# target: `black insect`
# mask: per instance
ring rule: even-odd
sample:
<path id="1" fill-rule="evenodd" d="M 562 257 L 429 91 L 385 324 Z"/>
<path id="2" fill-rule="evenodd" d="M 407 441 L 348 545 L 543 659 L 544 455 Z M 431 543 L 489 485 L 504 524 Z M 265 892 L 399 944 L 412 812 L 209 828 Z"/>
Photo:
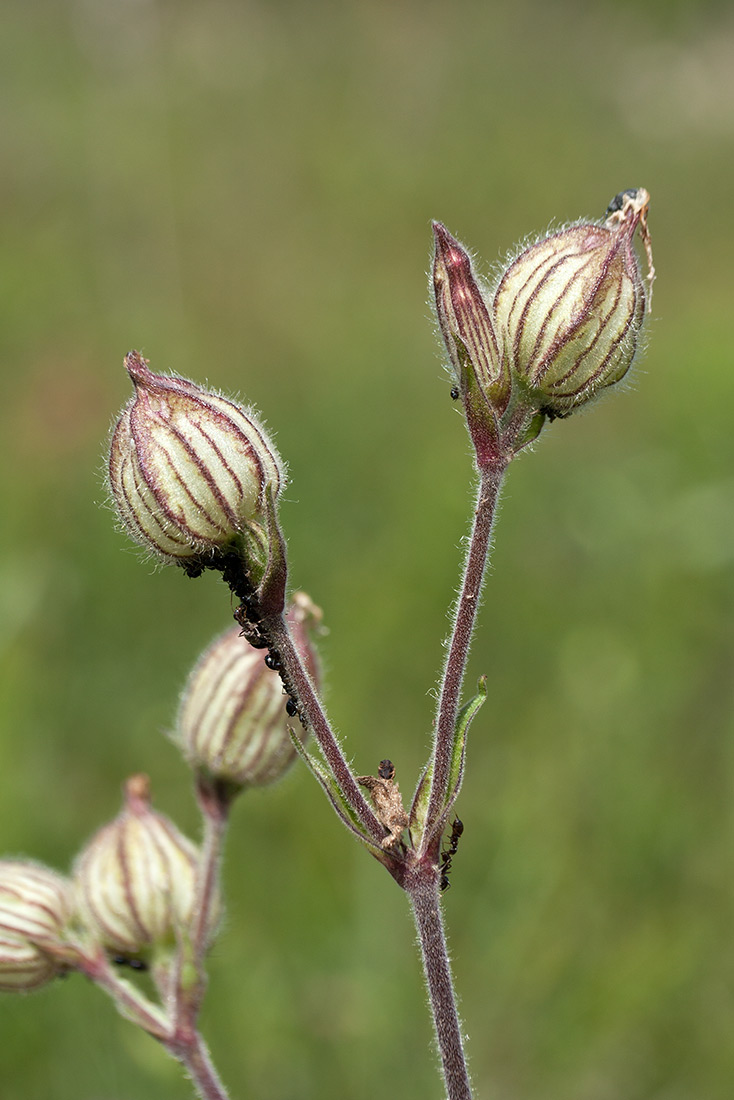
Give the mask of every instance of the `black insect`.
<path id="1" fill-rule="evenodd" d="M 279 670 L 281 666 L 280 655 L 276 650 L 272 650 L 267 654 L 265 655 L 264 662 L 268 668 L 275 670 Z"/>
<path id="2" fill-rule="evenodd" d="M 148 964 L 140 959 L 129 957 L 121 954 L 117 954 L 112 956 L 111 960 L 115 965 L 123 967 L 124 966 L 136 971 L 143 972 L 148 970 Z"/>
<path id="3" fill-rule="evenodd" d="M 457 852 L 459 840 L 464 830 L 463 822 L 457 816 L 452 823 L 451 833 L 449 838 L 448 847 L 441 852 L 440 879 L 440 890 L 445 891 L 450 885 L 449 874 L 451 870 L 453 857 Z"/>
<path id="4" fill-rule="evenodd" d="M 250 614 L 247 604 L 243 602 L 234 610 L 233 615 L 236 622 L 240 625 L 242 634 L 253 648 L 258 649 L 267 648 L 269 644 L 267 639 L 263 635 L 257 622 L 251 619 Z"/>
<path id="5" fill-rule="evenodd" d="M 450 395 L 451 399 L 455 401 L 459 399 L 460 395 L 460 391 L 458 385 L 453 385 L 450 390 Z"/>
<path id="6" fill-rule="evenodd" d="M 622 209 L 626 197 L 633 198 L 637 193 L 638 189 L 632 188 L 619 193 L 613 198 L 608 207 L 606 213 L 610 215 Z"/>
<path id="7" fill-rule="evenodd" d="M 378 769 L 378 776 L 384 780 L 393 780 L 395 773 L 395 768 L 392 761 L 388 759 L 385 759 L 380 762 Z"/>
<path id="8" fill-rule="evenodd" d="M 181 566 L 186 576 L 191 579 L 195 579 L 202 575 L 205 569 L 205 566 L 194 559 L 182 561 Z"/>
<path id="9" fill-rule="evenodd" d="M 288 697 L 285 708 L 288 715 L 292 717 L 298 713 L 298 707 L 296 702 L 292 697 Z"/>

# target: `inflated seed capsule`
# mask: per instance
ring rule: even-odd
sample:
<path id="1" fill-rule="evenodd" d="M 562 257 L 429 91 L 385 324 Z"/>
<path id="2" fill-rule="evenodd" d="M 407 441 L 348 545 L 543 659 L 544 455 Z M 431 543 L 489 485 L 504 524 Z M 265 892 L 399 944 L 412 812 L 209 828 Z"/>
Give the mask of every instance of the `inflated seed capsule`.
<path id="1" fill-rule="evenodd" d="M 97 832 L 80 854 L 75 867 L 75 880 L 80 920 L 94 939 L 116 957 L 147 959 L 159 949 L 167 950 L 175 943 L 177 930 L 190 928 L 195 917 L 196 883 L 198 850 L 177 828 L 171 820 L 151 809 L 149 783 L 146 776 L 136 774 L 126 782 L 124 807 L 116 818 Z M 219 908 L 215 903 L 209 930 L 210 939 L 215 931 Z"/>
<path id="2" fill-rule="evenodd" d="M 501 344 L 503 357 L 524 401 L 551 416 L 566 416 L 607 387 L 621 380 L 629 369 L 638 347 L 647 298 L 633 239 L 639 226 L 648 252 L 650 284 L 653 276 L 647 227 L 649 193 L 642 188 L 619 193 L 612 202 L 603 223 L 581 222 L 546 237 L 523 251 L 504 272 L 497 287 L 492 308 L 493 327 Z"/>
<path id="3" fill-rule="evenodd" d="M 277 670 L 281 660 L 249 644 L 236 626 L 216 638 L 202 655 L 192 671 L 182 694 L 175 737 L 191 767 L 238 787 L 261 786 L 279 779 L 295 759 L 296 753 L 289 734 L 287 716 L 294 716 L 298 710 L 296 701 L 288 697 L 284 705 L 283 684 Z M 320 623 L 321 613 L 303 593 L 295 593 L 285 614 L 295 645 L 312 680 L 318 682 L 318 663 L 310 635 Z"/>
<path id="4" fill-rule="evenodd" d="M 50 869 L 31 862 L 4 860 L 0 862 L 0 991 L 24 991 L 40 987 L 64 972 L 64 967 L 50 952 L 50 948 L 61 943 L 64 927 L 71 916 L 73 890 L 69 881 Z"/>
<path id="5" fill-rule="evenodd" d="M 111 495 L 122 522 L 131 537 L 166 560 L 198 569 L 201 557 L 226 548 L 241 535 L 261 528 L 268 488 L 276 498 L 285 481 L 285 467 L 270 439 L 251 411 L 179 377 L 153 374 L 139 352 L 131 351 L 124 360 L 136 392 L 122 412 L 112 434 L 108 467 Z"/>

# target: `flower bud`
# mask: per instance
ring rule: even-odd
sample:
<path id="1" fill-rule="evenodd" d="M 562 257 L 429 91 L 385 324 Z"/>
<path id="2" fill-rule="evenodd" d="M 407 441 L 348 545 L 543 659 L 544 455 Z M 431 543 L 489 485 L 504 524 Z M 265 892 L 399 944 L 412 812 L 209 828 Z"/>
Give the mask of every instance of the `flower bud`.
<path id="1" fill-rule="evenodd" d="M 113 430 L 109 460 L 109 480 L 112 496 L 123 525 L 134 539 L 168 560 L 183 564 L 227 546 L 263 518 L 268 486 L 276 498 L 286 474 L 278 453 L 251 412 L 182 378 L 153 374 L 139 352 L 128 353 L 124 363 L 136 390 Z"/>
<path id="2" fill-rule="evenodd" d="M 639 225 L 650 258 L 647 218 L 649 195 L 643 188 L 622 193 L 612 203 L 604 223 L 580 223 L 549 236 L 523 251 L 504 273 L 495 292 L 493 308 L 494 324 L 512 375 L 534 406 L 552 416 L 565 416 L 606 387 L 619 381 L 628 371 L 636 351 L 646 303 L 645 289 L 632 239 Z M 650 261 L 650 282 L 654 272 Z"/>
<path id="3" fill-rule="evenodd" d="M 51 870 L 32 862 L 0 861 L 0 990 L 10 991 L 34 989 L 50 981 L 64 970 L 64 966 L 43 949 L 60 942 L 63 929 L 71 914 L 71 883 Z"/>
<path id="4" fill-rule="evenodd" d="M 177 928 L 190 928 L 195 915 L 198 850 L 168 818 L 151 809 L 147 776 L 137 775 L 128 780 L 125 791 L 125 805 L 118 817 L 98 831 L 79 856 L 75 870 L 79 915 L 82 922 L 95 939 L 110 951 L 129 956 L 145 955 L 151 949 L 170 947 L 175 941 Z"/>
<path id="5" fill-rule="evenodd" d="M 285 696 L 279 674 L 267 665 L 267 652 L 249 645 L 235 626 L 215 639 L 196 664 L 183 691 L 178 717 L 176 738 L 191 766 L 237 787 L 266 785 L 280 778 L 294 761 L 296 754 L 288 729 L 290 722 L 286 708 L 296 706 Z M 302 593 L 295 593 L 286 616 L 299 654 L 312 679 L 318 679 L 317 660 L 308 635 L 309 628 L 320 623 L 321 611 Z"/>
<path id="6" fill-rule="evenodd" d="M 487 293 L 478 280 L 469 254 L 441 223 L 433 222 L 435 249 L 432 273 L 437 319 L 456 379 L 461 389 L 465 382 L 464 374 L 467 367 L 471 368 L 483 393 L 493 398 L 492 404 L 499 413 L 503 412 L 509 397 L 509 386 L 501 374 L 502 363 L 495 332 L 486 301 Z"/>

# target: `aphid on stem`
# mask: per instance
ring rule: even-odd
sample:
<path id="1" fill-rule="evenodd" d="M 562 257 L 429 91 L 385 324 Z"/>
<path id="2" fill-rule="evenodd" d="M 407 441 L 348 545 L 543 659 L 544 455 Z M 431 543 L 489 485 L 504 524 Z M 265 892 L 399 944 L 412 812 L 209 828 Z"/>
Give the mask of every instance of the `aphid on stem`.
<path id="1" fill-rule="evenodd" d="M 448 889 L 450 885 L 449 874 L 451 870 L 453 857 L 457 852 L 459 840 L 464 830 L 463 822 L 457 817 L 455 817 L 452 824 L 452 828 L 449 840 L 448 847 L 441 852 L 441 863 L 440 870 L 441 874 L 440 883 L 440 888 L 442 892 Z"/>

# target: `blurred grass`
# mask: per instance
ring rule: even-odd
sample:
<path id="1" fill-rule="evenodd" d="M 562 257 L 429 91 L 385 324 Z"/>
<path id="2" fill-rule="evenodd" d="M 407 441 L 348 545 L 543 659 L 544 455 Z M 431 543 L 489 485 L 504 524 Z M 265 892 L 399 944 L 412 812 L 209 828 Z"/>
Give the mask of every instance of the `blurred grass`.
<path id="1" fill-rule="evenodd" d="M 657 282 L 648 351 L 629 388 L 567 423 L 555 424 L 510 474 L 471 676 L 488 673 L 491 700 L 472 730 L 468 773 L 458 809 L 467 826 L 445 903 L 477 1097 L 535 1100 L 729 1100 L 733 1083 L 732 822 L 734 390 L 730 329 L 734 83 L 734 21 L 726 4 L 679 3 L 283 3 L 10 0 L 2 12 L 0 341 L 3 399 L 0 409 L 0 823 L 3 848 L 67 868 L 84 838 L 116 811 L 121 778 L 141 768 L 151 774 L 159 805 L 191 832 L 198 827 L 185 769 L 165 737 L 188 666 L 230 615 L 228 594 L 212 577 L 189 583 L 174 570 L 153 573 L 114 528 L 99 474 L 107 425 L 130 391 L 120 364 L 129 346 L 143 347 L 155 370 L 172 369 L 246 397 L 263 409 L 292 470 L 283 517 L 290 535 L 292 578 L 325 608 L 329 707 L 361 772 L 389 754 L 409 791 L 427 750 L 435 682 L 470 501 L 468 446 L 442 374 L 426 294 L 430 217 L 439 217 L 490 266 L 522 236 L 582 215 L 599 216 L 616 191 L 644 184 L 651 192 Z M 296 770 L 277 790 L 249 795 L 236 812 L 226 872 L 230 918 L 213 955 L 205 1027 L 232 1095 L 288 1099 L 440 1096 L 407 907 L 382 870 L 355 848 L 306 774 Z M 172 1099 L 190 1095 L 180 1072 L 77 977 L 32 997 L 0 999 L 2 1095 L 30 1100 Z"/>

